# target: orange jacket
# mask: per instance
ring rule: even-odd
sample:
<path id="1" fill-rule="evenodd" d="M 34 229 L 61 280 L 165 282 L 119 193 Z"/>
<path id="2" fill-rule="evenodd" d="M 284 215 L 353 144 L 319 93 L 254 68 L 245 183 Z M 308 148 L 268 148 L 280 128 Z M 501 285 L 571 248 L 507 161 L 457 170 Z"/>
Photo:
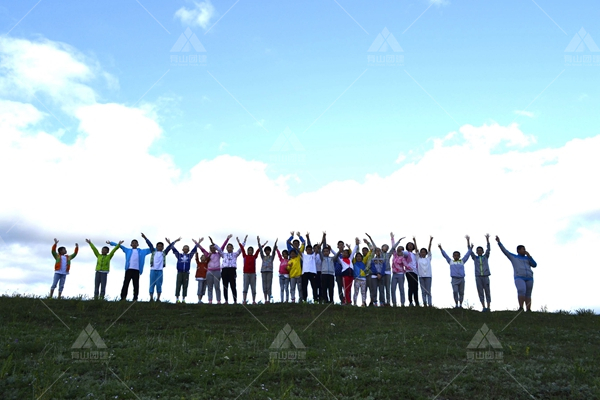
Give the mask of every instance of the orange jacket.
<path id="1" fill-rule="evenodd" d="M 51 253 L 55 260 L 55 264 L 54 269 L 56 271 L 60 271 L 61 267 L 61 257 L 56 251 L 57 244 L 52 245 Z M 76 246 L 73 254 L 71 255 L 66 255 L 66 262 L 67 260 L 66 270 L 67 274 L 69 273 L 70 269 L 70 264 L 71 260 L 77 256 L 78 252 L 78 246 Z"/>

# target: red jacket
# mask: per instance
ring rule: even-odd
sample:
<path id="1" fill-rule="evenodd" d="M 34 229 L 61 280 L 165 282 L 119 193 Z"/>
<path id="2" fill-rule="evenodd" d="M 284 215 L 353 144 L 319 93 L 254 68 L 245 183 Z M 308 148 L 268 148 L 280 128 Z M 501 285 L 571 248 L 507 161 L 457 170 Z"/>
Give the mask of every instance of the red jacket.
<path id="1" fill-rule="evenodd" d="M 244 247 L 241 243 L 240 246 L 242 253 L 244 265 L 243 268 L 243 273 L 249 273 L 253 274 L 256 273 L 256 260 L 260 254 L 261 253 L 257 251 L 252 255 L 247 255 Z"/>
<path id="2" fill-rule="evenodd" d="M 207 274 L 208 268 L 208 261 L 202 262 L 199 258 L 198 253 L 195 253 L 195 258 L 197 266 L 195 277 L 197 279 L 201 278 L 205 279 Z"/>

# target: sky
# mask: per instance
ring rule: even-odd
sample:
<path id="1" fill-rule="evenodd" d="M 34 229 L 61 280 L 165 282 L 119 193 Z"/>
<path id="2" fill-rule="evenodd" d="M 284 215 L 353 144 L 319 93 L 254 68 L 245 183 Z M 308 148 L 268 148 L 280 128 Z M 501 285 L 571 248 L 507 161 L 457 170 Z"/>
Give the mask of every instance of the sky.
<path id="1" fill-rule="evenodd" d="M 112 0 L 98 2 L 34 0 L 0 3 L 0 167 L 4 186 L 0 203 L 0 294 L 47 295 L 53 274 L 50 248 L 55 237 L 70 250 L 78 242 L 81 250 L 66 281 L 65 296 L 92 295 L 95 260 L 85 238 L 99 245 L 108 240 L 130 242 L 144 232 L 153 242 L 183 236 L 182 244 L 211 235 L 217 243 L 230 233 L 256 245 L 256 237 L 282 243 L 292 230 L 349 242 L 370 232 L 378 244 L 389 241 L 389 233 L 416 239 L 422 248 L 433 235 L 433 304 L 441 308 L 453 305 L 449 269 L 436 246 L 466 252 L 466 233 L 480 246 L 486 233 L 499 236 L 510 251 L 523 243 L 538 263 L 533 294 L 533 309 L 600 309 L 594 286 L 600 275 L 593 251 L 600 238 L 600 198 L 592 174 L 600 169 L 600 113 L 600 40 L 599 9 L 593 1 L 570 3 L 551 1 L 458 2 L 438 0 L 361 2 L 345 0 L 295 2 Z M 492 309 L 517 308 L 511 266 L 492 239 Z M 116 298 L 122 285 L 124 256 L 118 251 L 108 278 L 108 295 Z M 165 272 L 164 299 L 174 300 L 176 259 L 170 255 Z M 467 264 L 466 301 L 478 307 L 472 261 Z M 148 273 L 141 275 L 141 300 L 148 300 Z"/>

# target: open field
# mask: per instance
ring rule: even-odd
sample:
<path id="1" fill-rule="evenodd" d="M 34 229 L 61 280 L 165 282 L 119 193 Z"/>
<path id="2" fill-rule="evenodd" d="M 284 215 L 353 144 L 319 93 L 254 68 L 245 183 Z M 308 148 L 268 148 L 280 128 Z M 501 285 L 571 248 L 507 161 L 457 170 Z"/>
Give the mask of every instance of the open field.
<path id="1" fill-rule="evenodd" d="M 75 299 L 59 300 L 17 297 L 1 297 L 0 391 L 3 399 L 198 399 L 203 398 L 226 399 L 387 399 L 547 399 L 556 398 L 583 399 L 600 398 L 600 317 L 592 314 L 493 312 L 412 308 L 362 308 L 335 305 L 277 304 L 250 306 L 115 302 Z M 497 343 L 489 333 L 470 343 L 484 323 L 494 332 Z M 288 331 L 280 333 L 287 323 L 296 334 Z M 82 334 L 89 323 L 95 329 Z"/>

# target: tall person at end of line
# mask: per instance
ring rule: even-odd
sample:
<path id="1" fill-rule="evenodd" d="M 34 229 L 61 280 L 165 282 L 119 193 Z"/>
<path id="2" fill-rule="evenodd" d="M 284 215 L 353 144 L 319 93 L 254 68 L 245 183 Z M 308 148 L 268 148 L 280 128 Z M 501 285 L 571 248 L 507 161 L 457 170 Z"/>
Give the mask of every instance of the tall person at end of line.
<path id="1" fill-rule="evenodd" d="M 531 297 L 534 281 L 532 268 L 538 267 L 535 261 L 527 251 L 524 245 L 517 245 L 517 254 L 515 254 L 508 252 L 501 242 L 499 237 L 496 235 L 496 240 L 501 250 L 511 262 L 514 272 L 514 281 L 518 293 L 519 311 L 523 311 L 525 304 L 527 312 L 531 312 Z"/>

